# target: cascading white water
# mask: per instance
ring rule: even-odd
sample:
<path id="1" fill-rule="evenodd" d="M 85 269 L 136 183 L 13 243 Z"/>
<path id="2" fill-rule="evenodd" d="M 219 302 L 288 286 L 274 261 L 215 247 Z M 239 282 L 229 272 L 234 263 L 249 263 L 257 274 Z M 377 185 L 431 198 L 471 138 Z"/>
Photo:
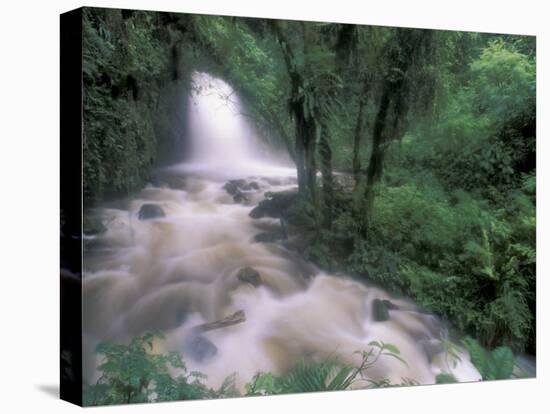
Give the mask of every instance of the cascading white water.
<path id="1" fill-rule="evenodd" d="M 201 173 L 210 177 L 225 178 L 239 178 L 256 175 L 285 176 L 295 174 L 288 161 L 284 163 L 285 157 L 279 156 L 278 163 L 274 163 L 274 157 L 269 155 L 265 150 L 265 144 L 258 139 L 247 112 L 243 107 L 238 96 L 230 85 L 220 79 L 214 78 L 206 73 L 194 72 L 192 76 L 192 92 L 189 97 L 189 133 L 191 144 L 191 156 L 189 162 L 179 166 L 181 172 Z"/>
<path id="2" fill-rule="evenodd" d="M 190 114 L 189 120 L 192 143 L 192 161 L 199 163 L 208 163 L 217 164 L 221 162 L 238 165 L 248 163 L 254 160 L 252 152 L 252 132 L 244 117 L 239 99 L 232 88 L 222 80 L 214 78 L 204 73 L 195 72 L 192 76 L 192 85 L 193 92 L 189 98 L 190 102 L 189 108 Z"/>
<path id="3" fill-rule="evenodd" d="M 208 374 L 208 384 L 217 387 L 230 374 L 237 373 L 237 383 L 242 387 L 258 370 L 282 374 L 302 358 L 318 360 L 331 356 L 345 363 L 358 364 L 360 358 L 354 351 L 368 349 L 370 341 L 377 340 L 395 344 L 400 350 L 406 365 L 391 357 L 383 357 L 365 375 L 375 380 L 386 378 L 397 384 L 407 378 L 422 384 L 434 383 L 440 371 L 452 372 L 459 381 L 479 380 L 480 376 L 463 350 L 456 366 L 448 362 L 442 325 L 435 316 L 421 312 L 408 300 L 392 297 L 384 290 L 344 277 L 320 272 L 278 243 L 255 243 L 254 235 L 279 226 L 277 219 L 252 220 L 248 214 L 267 192 L 295 188 L 295 170 L 271 163 L 261 158 L 252 128 L 239 112 L 242 108 L 234 91 L 224 82 L 204 74 L 195 74 L 193 79 L 197 87 L 191 98 L 193 103 L 190 113 L 192 156 L 189 162 L 162 171 L 160 182 L 144 189 L 134 198 L 114 207 L 100 207 L 94 212 L 109 230 L 89 240 L 84 256 L 84 355 L 90 355 L 98 341 L 123 341 L 152 329 L 166 332 L 166 341 L 159 342 L 156 349 L 181 351 L 189 368 Z M 198 358 L 189 345 L 192 328 L 202 323 L 215 321 L 239 311 L 244 310 L 246 322 L 201 334 L 216 349 L 206 358 Z M 239 204 L 222 188 L 228 178 L 243 178 L 256 182 Z M 165 211 L 165 217 L 142 221 L 138 219 L 138 212 L 144 203 L 155 203 Z M 373 304 L 376 299 L 390 301 L 396 306 L 389 310 L 389 320 L 377 323 L 373 317 Z M 238 272 L 248 266 L 259 273 L 259 286 L 239 280 Z M 97 378 L 97 359 L 86 358 L 83 369 L 88 382 Z"/>

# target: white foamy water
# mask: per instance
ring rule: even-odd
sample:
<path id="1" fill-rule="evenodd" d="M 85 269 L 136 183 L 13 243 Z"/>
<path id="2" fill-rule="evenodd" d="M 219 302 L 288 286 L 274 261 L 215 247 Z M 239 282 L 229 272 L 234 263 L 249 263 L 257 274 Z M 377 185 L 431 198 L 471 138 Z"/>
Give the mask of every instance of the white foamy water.
<path id="1" fill-rule="evenodd" d="M 236 373 L 238 385 L 242 387 L 258 370 L 282 374 L 303 358 L 314 361 L 330 357 L 355 365 L 361 362 L 355 351 L 369 349 L 369 342 L 376 340 L 396 344 L 407 364 L 390 357 L 382 357 L 365 375 L 375 380 L 388 379 L 395 384 L 407 379 L 430 385 L 441 371 L 452 372 L 460 382 L 476 380 L 480 378 L 464 350 L 455 367 L 442 350 L 444 327 L 435 316 L 420 312 L 412 302 L 391 296 L 382 289 L 344 277 L 323 273 L 277 243 L 255 243 L 254 235 L 279 226 L 278 220 L 268 219 L 252 220 L 248 214 L 266 193 L 295 187 L 296 169 L 268 162 L 263 156 L 253 130 L 240 113 L 240 101 L 230 86 L 205 74 L 195 74 L 196 89 L 190 114 L 192 142 L 191 162 L 160 171 L 160 182 L 143 189 L 140 194 L 115 206 L 97 208 L 93 213 L 108 227 L 106 232 L 88 241 L 84 258 L 84 375 L 89 382 L 98 378 L 96 367 L 98 359 L 90 356 L 99 341 L 123 341 L 152 330 L 164 330 L 167 339 L 156 344 L 156 351 L 181 351 L 189 369 L 207 373 L 209 385 L 217 388 L 228 375 Z M 202 323 L 216 321 L 240 310 L 245 312 L 246 322 L 201 334 L 217 347 L 217 353 L 201 361 L 189 349 L 192 328 Z M 244 178 L 255 182 L 259 188 L 246 192 L 247 201 L 238 204 L 223 188 L 227 179 Z M 389 320 L 377 323 L 373 318 L 374 299 L 389 299 L 397 309 L 389 309 Z M 165 212 L 165 217 L 142 221 L 137 218 L 141 206 L 147 203 L 159 204 Z M 243 267 L 251 267 L 260 274 L 261 284 L 255 287 L 238 279 L 237 274 Z"/>

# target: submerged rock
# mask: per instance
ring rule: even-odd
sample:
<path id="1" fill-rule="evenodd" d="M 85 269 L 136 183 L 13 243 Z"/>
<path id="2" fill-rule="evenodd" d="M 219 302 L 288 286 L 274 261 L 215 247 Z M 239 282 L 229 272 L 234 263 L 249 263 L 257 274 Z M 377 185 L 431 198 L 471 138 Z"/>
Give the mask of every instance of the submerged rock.
<path id="1" fill-rule="evenodd" d="M 255 287 L 260 286 L 262 282 L 261 277 L 259 272 L 254 269 L 250 267 L 241 268 L 237 274 L 237 279 L 244 283 L 248 283 Z"/>
<path id="2" fill-rule="evenodd" d="M 239 310 L 234 313 L 222 319 L 215 321 L 201 324 L 192 328 L 191 335 L 184 345 L 186 351 L 191 357 L 193 359 L 199 362 L 202 362 L 212 358 L 217 354 L 218 348 L 208 339 L 201 334 L 204 332 L 233 326 L 242 323 L 246 321 L 246 316 L 244 310 Z M 255 272 L 259 281 L 259 274 L 254 270 L 250 268 L 243 268 L 251 279 L 250 284 L 255 280 L 254 273 Z"/>
<path id="3" fill-rule="evenodd" d="M 191 358 L 198 362 L 203 362 L 213 357 L 217 354 L 218 348 L 210 340 L 205 337 L 201 335 L 197 335 L 191 337 L 187 342 L 185 346 L 187 352 Z"/>
<path id="4" fill-rule="evenodd" d="M 434 338 L 429 338 L 418 341 L 427 357 L 429 362 L 432 362 L 434 356 L 442 352 L 444 352 L 445 348 L 443 343 L 441 340 Z"/>
<path id="5" fill-rule="evenodd" d="M 146 204 L 142 205 L 139 211 L 138 216 L 139 220 L 147 220 L 161 217 L 165 217 L 165 213 L 164 211 L 159 205 L 155 204 Z"/>
<path id="6" fill-rule="evenodd" d="M 246 185 L 246 181 L 243 179 L 237 179 L 233 180 L 229 180 L 223 187 L 224 190 L 229 194 L 234 196 L 235 195 L 241 190 L 244 185 Z"/>

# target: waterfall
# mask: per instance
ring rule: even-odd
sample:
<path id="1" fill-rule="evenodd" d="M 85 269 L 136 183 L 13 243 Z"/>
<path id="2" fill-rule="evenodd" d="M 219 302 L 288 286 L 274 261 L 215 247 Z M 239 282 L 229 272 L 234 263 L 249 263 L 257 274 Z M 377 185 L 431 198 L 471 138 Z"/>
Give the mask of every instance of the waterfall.
<path id="1" fill-rule="evenodd" d="M 192 92 L 189 98 L 190 133 L 192 148 L 192 159 L 199 163 L 213 163 L 224 162 L 238 165 L 253 162 L 253 151 L 254 137 L 251 129 L 245 119 L 239 98 L 233 89 L 227 83 L 220 79 L 214 78 L 205 73 L 194 72 L 192 76 Z"/>
<path id="2" fill-rule="evenodd" d="M 265 143 L 259 138 L 253 125 L 252 119 L 243 106 L 235 90 L 227 83 L 206 73 L 194 72 L 191 79 L 191 93 L 189 97 L 189 134 L 191 146 L 190 161 L 180 166 L 185 171 L 193 171 L 225 178 L 238 178 L 257 175 L 285 176 L 295 174 L 287 157 L 276 161 L 266 151 Z"/>

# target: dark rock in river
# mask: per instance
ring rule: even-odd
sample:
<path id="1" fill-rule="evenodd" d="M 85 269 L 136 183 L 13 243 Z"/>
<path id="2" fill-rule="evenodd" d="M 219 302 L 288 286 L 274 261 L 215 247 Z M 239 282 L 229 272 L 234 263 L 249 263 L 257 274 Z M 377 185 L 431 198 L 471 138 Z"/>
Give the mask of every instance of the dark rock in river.
<path id="1" fill-rule="evenodd" d="M 263 200 L 250 212 L 249 217 L 256 219 L 265 217 L 278 218 L 285 217 L 290 206 L 299 198 L 298 190 L 294 191 L 286 191 L 275 193 L 266 193 L 267 198 Z"/>
<path id="2" fill-rule="evenodd" d="M 374 299 L 372 306 L 373 318 L 375 321 L 380 322 L 387 321 L 389 318 L 389 310 L 388 303 L 392 303 L 390 301 L 378 299 Z"/>
<path id="3" fill-rule="evenodd" d="M 400 309 L 398 305 L 395 304 L 389 300 L 385 299 L 382 300 L 382 301 L 386 306 L 388 310 L 395 310 Z"/>
<path id="4" fill-rule="evenodd" d="M 223 187 L 224 190 L 229 194 L 233 196 L 237 195 L 243 188 L 246 184 L 246 181 L 243 179 L 237 179 L 235 180 L 231 180 L 226 183 Z"/>
<path id="5" fill-rule="evenodd" d="M 249 201 L 247 196 L 244 194 L 240 192 L 239 192 L 233 196 L 233 200 L 237 203 L 247 202 Z"/>
<path id="6" fill-rule="evenodd" d="M 223 187 L 223 188 L 229 195 L 233 196 L 234 201 L 238 203 L 245 202 L 249 201 L 247 195 L 246 197 L 246 192 L 256 191 L 260 190 L 260 186 L 257 182 L 253 181 L 249 182 L 243 179 L 235 179 L 227 182 Z"/>
<path id="7" fill-rule="evenodd" d="M 254 237 L 255 242 L 262 243 L 272 243 L 284 239 L 284 235 L 280 233 L 272 232 L 261 232 L 263 233 L 256 234 Z"/>
<path id="8" fill-rule="evenodd" d="M 241 269 L 240 269 L 238 273 L 237 274 L 237 279 L 245 283 L 248 283 L 255 287 L 257 287 L 261 285 L 262 281 L 259 272 L 254 269 L 250 267 L 245 267 Z"/>
<path id="9" fill-rule="evenodd" d="M 166 216 L 164 211 L 159 205 L 155 204 L 145 204 L 143 205 L 142 205 L 139 211 L 138 216 L 139 220 L 147 220 L 162 217 Z"/>
<path id="10" fill-rule="evenodd" d="M 199 362 L 205 361 L 213 357 L 218 353 L 218 349 L 210 340 L 205 337 L 201 335 L 197 335 L 190 338 L 185 345 L 185 349 L 189 354 L 191 358 Z"/>

